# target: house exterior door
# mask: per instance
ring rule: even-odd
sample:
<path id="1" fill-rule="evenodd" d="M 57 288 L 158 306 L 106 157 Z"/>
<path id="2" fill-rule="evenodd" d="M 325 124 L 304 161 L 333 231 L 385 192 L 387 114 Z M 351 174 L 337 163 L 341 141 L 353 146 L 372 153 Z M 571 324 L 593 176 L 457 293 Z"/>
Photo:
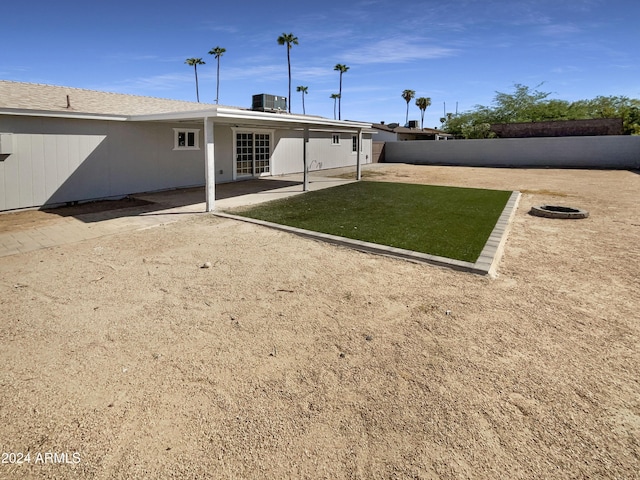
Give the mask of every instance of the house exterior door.
<path id="1" fill-rule="evenodd" d="M 246 132 L 236 131 L 235 136 L 235 177 L 239 178 L 266 175 L 270 174 L 271 140 L 272 136 L 270 132 Z"/>

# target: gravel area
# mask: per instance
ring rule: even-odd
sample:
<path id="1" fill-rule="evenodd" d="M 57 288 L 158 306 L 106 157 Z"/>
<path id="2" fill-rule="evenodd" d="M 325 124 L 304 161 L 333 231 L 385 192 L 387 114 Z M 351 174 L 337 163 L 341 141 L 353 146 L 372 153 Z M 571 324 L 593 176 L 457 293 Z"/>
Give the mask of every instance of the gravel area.
<path id="1" fill-rule="evenodd" d="M 640 466 L 640 208 L 640 174 L 630 171 L 464 168 L 381 164 L 365 171 L 365 179 L 518 190 L 522 193 L 496 279 L 354 251 L 262 227 L 203 214 L 163 226 L 0 258 L 0 478 L 123 478 L 496 479 L 639 478 Z M 577 206 L 590 212 L 587 219 L 559 220 L 528 215 L 533 204 Z"/>

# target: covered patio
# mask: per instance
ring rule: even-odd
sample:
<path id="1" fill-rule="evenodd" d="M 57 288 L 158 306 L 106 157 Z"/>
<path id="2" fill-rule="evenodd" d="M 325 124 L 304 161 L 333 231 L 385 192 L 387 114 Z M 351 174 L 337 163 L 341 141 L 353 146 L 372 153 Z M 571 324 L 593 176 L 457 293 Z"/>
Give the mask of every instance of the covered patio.
<path id="1" fill-rule="evenodd" d="M 275 128 L 283 130 L 303 131 L 302 149 L 299 153 L 302 170 L 301 180 L 303 192 L 309 190 L 309 160 L 307 154 L 307 148 L 310 132 L 335 132 L 349 133 L 357 136 L 355 180 L 361 180 L 362 147 L 363 132 L 371 132 L 371 124 L 363 122 L 349 121 L 337 121 L 321 117 L 290 114 L 280 114 L 215 106 L 207 110 L 131 116 L 128 120 L 139 122 L 181 122 L 193 124 L 202 123 L 204 130 L 205 176 L 206 180 L 205 189 L 205 209 L 208 213 L 216 208 L 216 189 L 215 178 L 216 166 L 214 134 L 216 125 L 232 126 L 247 128 Z"/>

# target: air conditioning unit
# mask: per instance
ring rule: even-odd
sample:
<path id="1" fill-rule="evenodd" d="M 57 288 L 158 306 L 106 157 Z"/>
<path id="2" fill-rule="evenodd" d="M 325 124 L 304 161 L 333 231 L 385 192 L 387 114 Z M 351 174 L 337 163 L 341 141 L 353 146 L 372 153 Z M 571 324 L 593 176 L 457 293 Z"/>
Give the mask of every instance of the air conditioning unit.
<path id="1" fill-rule="evenodd" d="M 408 124 L 408 128 L 419 128 L 419 121 L 417 120 L 409 120 Z"/>
<path id="2" fill-rule="evenodd" d="M 0 133 L 0 155 L 7 155 L 13 153 L 13 139 L 11 133 Z"/>
<path id="3" fill-rule="evenodd" d="M 269 112 L 286 112 L 287 108 L 287 98 L 282 96 L 278 96 L 267 94 L 258 94 L 252 96 L 252 110 L 262 111 Z"/>

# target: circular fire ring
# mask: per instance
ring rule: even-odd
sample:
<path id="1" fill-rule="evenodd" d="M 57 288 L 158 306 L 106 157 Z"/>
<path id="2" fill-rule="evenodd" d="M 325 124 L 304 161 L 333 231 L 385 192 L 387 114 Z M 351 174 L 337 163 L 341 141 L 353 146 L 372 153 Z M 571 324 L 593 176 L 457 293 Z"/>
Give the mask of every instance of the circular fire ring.
<path id="1" fill-rule="evenodd" d="M 566 219 L 579 219 L 586 218 L 590 215 L 587 211 L 571 207 L 550 205 L 543 205 L 539 206 L 533 206 L 529 213 L 536 216 L 551 218 Z"/>

